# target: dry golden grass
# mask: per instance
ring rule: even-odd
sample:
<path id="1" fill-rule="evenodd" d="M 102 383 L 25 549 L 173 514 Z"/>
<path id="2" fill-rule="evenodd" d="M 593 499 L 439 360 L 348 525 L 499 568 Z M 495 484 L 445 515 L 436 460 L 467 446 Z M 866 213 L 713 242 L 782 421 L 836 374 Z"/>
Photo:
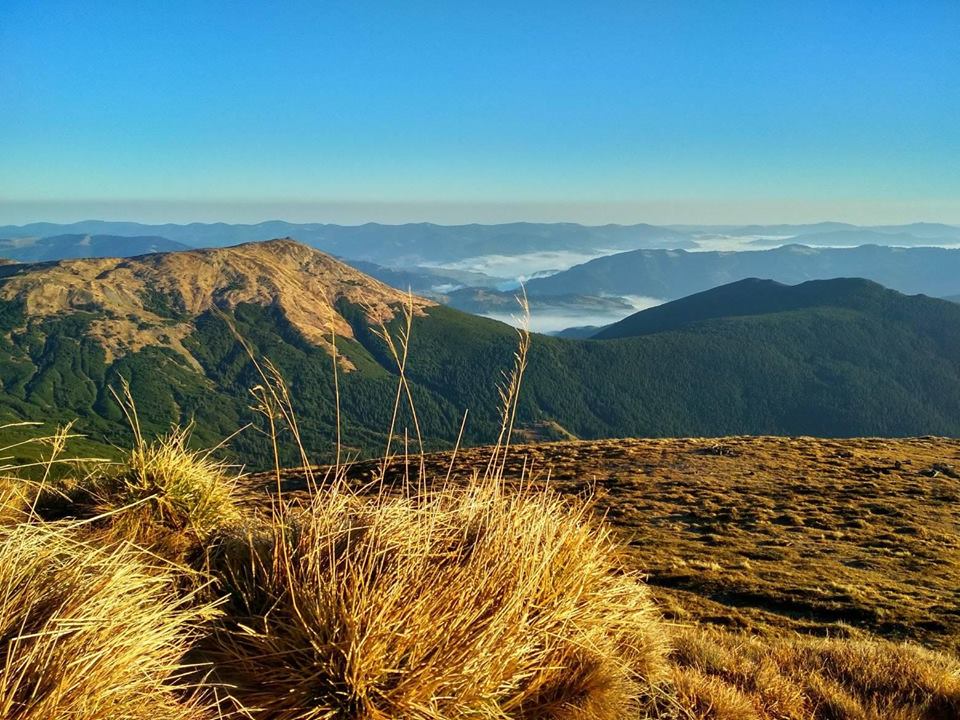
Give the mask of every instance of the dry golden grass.
<path id="1" fill-rule="evenodd" d="M 29 516 L 31 494 L 28 486 L 20 479 L 14 476 L 0 476 L 0 526 L 10 526 L 26 521 Z"/>
<path id="2" fill-rule="evenodd" d="M 187 444 L 188 430 L 174 430 L 166 436 L 149 443 L 139 438 L 129 456 L 122 463 L 106 466 L 88 480 L 89 500 L 96 512 L 109 518 L 117 533 L 134 541 L 152 544 L 154 536 L 181 535 L 193 543 L 204 544 L 215 532 L 240 521 L 236 475 L 226 463 L 215 459 L 207 452 L 190 449 Z"/>
<path id="3" fill-rule="evenodd" d="M 884 628 L 836 624 L 844 615 L 801 615 L 796 607 L 818 607 L 803 563 L 731 563 L 730 552 L 756 552 L 770 524 L 713 525 L 713 540 L 681 565 L 704 589 L 660 587 L 660 606 L 679 621 L 699 611 L 714 626 L 667 623 L 636 573 L 645 566 L 677 573 L 676 552 L 688 542 L 681 523 L 710 522 L 721 496 L 719 487 L 706 486 L 698 506 L 675 495 L 696 462 L 702 477 L 718 477 L 723 462 L 739 480 L 722 488 L 740 513 L 764 511 L 763 492 L 787 492 L 743 460 L 752 447 L 774 475 L 773 455 L 762 450 L 771 439 L 728 439 L 721 453 L 713 440 L 583 443 L 525 448 L 508 458 L 503 448 L 463 451 L 451 468 L 449 455 L 424 458 L 425 477 L 410 479 L 406 463 L 360 465 L 312 477 L 306 494 L 252 495 L 254 485 L 274 486 L 276 477 L 237 481 L 227 467 L 187 447 L 185 432 L 175 432 L 152 443 L 138 442 L 128 461 L 62 481 L 63 494 L 50 483 L 4 475 L 0 499 L 8 509 L 0 526 L 0 717 L 20 720 L 189 719 L 210 717 L 194 697 L 221 697 L 219 712 L 260 720 L 486 719 L 491 720 L 952 720 L 960 716 L 960 666 L 955 656 L 877 638 Z M 942 458 L 950 445 L 919 441 L 886 441 L 882 447 L 914 465 L 935 491 L 897 477 L 875 480 L 872 513 L 906 523 L 905 513 L 882 512 L 884 506 L 926 501 L 909 519 L 919 530 L 903 534 L 911 553 L 952 541 L 949 535 L 932 539 L 920 530 L 953 480 L 944 461 L 934 476 L 919 449 L 928 446 Z M 170 559 L 173 538 L 203 552 L 176 556 L 176 560 L 200 560 L 228 601 L 217 621 L 197 591 L 196 570 L 164 568 L 128 544 L 133 540 Z M 729 567 L 734 581 L 768 588 L 773 578 L 793 578 L 777 597 L 793 595 L 794 605 L 724 606 L 711 587 Z M 796 533 L 794 539 L 813 559 L 876 546 L 873 525 L 866 524 L 862 537 Z M 793 503 L 799 528 L 837 507 L 853 512 L 846 485 L 821 476 L 810 481 L 821 491 L 816 504 Z M 780 462 L 799 469 L 789 449 L 838 448 L 861 467 L 883 467 L 880 458 L 866 456 L 871 441 L 806 441 L 780 452 Z M 900 613 L 917 620 L 890 634 L 925 641 L 934 618 L 915 601 Z M 923 598 L 936 581 L 914 560 L 915 575 L 897 578 L 898 598 Z M 551 455 L 557 460 L 551 490 L 536 487 L 537 466 Z M 77 518 L 78 526 L 44 521 L 43 512 L 55 506 Z M 645 502 L 624 479 L 630 471 L 647 477 Z M 852 637 L 827 639 L 798 635 L 792 630 L 837 630 Z M 642 463 L 644 448 L 657 446 L 661 464 Z M 286 473 L 279 490 L 297 487 L 297 473 Z M 196 645 L 200 622 L 209 622 L 209 636 Z M 188 673 L 197 693 L 179 689 Z M 719 527 L 738 543 L 720 541 Z M 201 670 L 184 665 L 186 652 Z M 593 505 L 575 496 L 593 493 Z M 856 597 L 873 597 L 867 585 Z"/>
<path id="4" fill-rule="evenodd" d="M 677 704 L 688 716 L 700 720 L 953 720 L 960 716 L 960 663 L 954 658 L 913 645 L 879 641 L 786 637 L 766 640 L 715 629 L 685 628 L 676 631 L 673 641 L 671 690 Z"/>
<path id="5" fill-rule="evenodd" d="M 700 622 L 766 635 L 805 634 L 910 640 L 958 654 L 960 641 L 960 440 L 944 438 L 874 438 L 846 439 L 733 437 L 725 438 L 634 439 L 555 443 L 513 447 L 503 473 L 508 486 L 525 476 L 527 484 L 546 485 L 563 495 L 593 494 L 595 507 L 626 545 L 630 566 L 643 573 L 668 620 L 685 623 Z M 464 483 L 487 464 L 489 448 L 460 449 L 450 477 Z M 429 477 L 445 477 L 452 463 L 449 452 L 428 455 L 423 462 Z M 347 474 L 360 487 L 379 475 L 380 463 L 356 463 Z M 290 493 L 304 485 L 297 471 L 286 472 L 284 489 Z M 273 477 L 250 477 L 251 488 L 275 484 Z M 387 484 L 403 484 L 402 471 L 387 475 Z"/>
<path id="6" fill-rule="evenodd" d="M 98 548 L 75 540 L 64 527 L 40 524 L 24 524 L 0 530 L 0 717 L 10 720 L 198 720 L 208 716 L 197 701 L 186 698 L 178 677 L 184 672 L 180 662 L 195 635 L 194 625 L 209 619 L 213 611 L 209 606 L 176 596 L 171 573 L 148 565 L 142 553 L 127 545 Z"/>
<path id="7" fill-rule="evenodd" d="M 225 544 L 215 565 L 230 591 L 227 622 L 209 652 L 220 677 L 256 718 L 286 719 L 339 718 L 519 718 L 613 720 L 634 712 L 639 683 L 663 671 L 664 638 L 645 586 L 620 566 L 615 544 L 584 508 L 573 508 L 552 495 L 503 494 L 495 483 L 482 482 L 469 490 L 450 489 L 422 497 L 358 497 L 341 492 L 323 492 L 294 519 Z"/>
<path id="8" fill-rule="evenodd" d="M 189 448 L 189 428 L 176 428 L 166 435 L 148 442 L 142 436 L 132 403 L 126 403 L 134 434 L 134 446 L 120 462 L 72 463 L 73 471 L 28 482 L 14 475 L 0 476 L 0 521 L 21 522 L 32 520 L 80 522 L 86 538 L 102 543 L 125 541 L 139 545 L 174 561 L 196 560 L 205 554 L 205 548 L 218 532 L 241 521 L 241 493 L 237 485 L 240 476 L 225 462 L 216 459 L 208 452 Z"/>

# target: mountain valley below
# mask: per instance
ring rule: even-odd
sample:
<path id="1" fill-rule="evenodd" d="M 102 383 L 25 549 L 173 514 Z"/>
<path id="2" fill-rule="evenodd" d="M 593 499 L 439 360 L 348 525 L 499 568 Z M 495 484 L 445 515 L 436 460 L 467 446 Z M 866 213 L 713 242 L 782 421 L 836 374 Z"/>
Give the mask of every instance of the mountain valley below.
<path id="1" fill-rule="evenodd" d="M 257 413 L 251 410 L 250 388 L 263 384 L 253 361 L 269 361 L 287 381 L 310 453 L 319 460 L 331 457 L 338 424 L 343 445 L 351 455 L 376 456 L 386 443 L 398 366 L 383 335 L 404 335 L 404 313 L 410 311 L 409 359 L 405 371 L 425 448 L 442 449 L 456 442 L 464 412 L 470 411 L 461 438 L 466 446 L 494 441 L 499 423 L 497 384 L 513 361 L 518 332 L 507 324 L 471 315 L 395 290 L 315 250 L 287 239 L 225 248 L 150 255 L 129 259 L 68 260 L 50 264 L 8 264 L 0 269 L 0 351 L 4 369 L 0 413 L 3 422 L 69 423 L 102 453 L 128 434 L 126 422 L 110 393 L 125 379 L 136 396 L 143 425 L 153 433 L 177 423 L 192 423 L 197 442 L 213 444 L 254 423 L 230 441 L 234 457 L 256 469 L 270 453 Z M 840 279 L 786 286 L 771 281 L 745 280 L 636 313 L 590 340 L 533 336 L 516 424 L 518 434 L 541 439 L 754 434 L 841 436 L 960 435 L 960 306 L 943 300 L 901 294 L 864 280 Z M 412 432 L 412 417 L 404 406 L 397 421 Z"/>

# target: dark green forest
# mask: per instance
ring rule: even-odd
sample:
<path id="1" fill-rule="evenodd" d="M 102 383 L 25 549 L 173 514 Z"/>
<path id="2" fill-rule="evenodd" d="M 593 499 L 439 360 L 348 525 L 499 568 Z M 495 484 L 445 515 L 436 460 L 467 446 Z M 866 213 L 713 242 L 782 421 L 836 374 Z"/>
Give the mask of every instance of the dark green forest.
<path id="1" fill-rule="evenodd" d="M 534 335 L 519 408 L 519 426 L 528 427 L 550 421 L 579 437 L 774 434 L 840 436 L 960 435 L 960 306 L 940 300 L 905 296 L 861 280 L 840 280 L 804 284 L 804 290 L 771 284 L 759 294 L 753 311 L 745 309 L 741 283 L 639 313 L 611 339 L 570 340 Z M 263 382 L 227 321 L 246 339 L 257 357 L 271 360 L 286 379 L 310 457 L 320 463 L 333 457 L 337 415 L 331 354 L 305 341 L 277 308 L 244 304 L 227 313 L 206 313 L 195 318 L 187 346 L 204 371 L 198 372 L 181 356 L 165 347 L 142 350 L 107 363 L 102 348 L 84 333 L 94 314 L 82 313 L 41 322 L 28 319 L 16 302 L 0 303 L 0 422 L 38 420 L 48 428 L 73 420 L 88 440 L 81 448 L 104 452 L 130 441 L 129 429 L 109 389 L 128 379 L 145 431 L 156 435 L 175 423 L 194 422 L 194 442 L 209 447 L 250 424 L 230 442 L 225 454 L 256 469 L 270 464 L 271 444 L 251 389 Z M 512 362 L 518 336 L 512 327 L 440 306 L 415 319 L 408 366 L 418 420 L 428 449 L 448 447 L 455 441 L 464 410 L 470 409 L 464 439 L 470 445 L 494 441 L 498 432 L 497 384 Z M 353 325 L 354 337 L 338 339 L 338 350 L 356 369 L 339 373 L 341 433 L 348 452 L 366 457 L 383 453 L 397 386 L 397 369 L 390 353 L 357 308 L 341 302 L 337 309 Z M 397 426 L 402 447 L 405 430 L 412 450 L 417 448 L 411 418 L 405 410 Z M 298 461 L 290 443 L 282 443 L 285 464 Z M 27 432 L 20 428 L 6 431 L 0 445 Z"/>

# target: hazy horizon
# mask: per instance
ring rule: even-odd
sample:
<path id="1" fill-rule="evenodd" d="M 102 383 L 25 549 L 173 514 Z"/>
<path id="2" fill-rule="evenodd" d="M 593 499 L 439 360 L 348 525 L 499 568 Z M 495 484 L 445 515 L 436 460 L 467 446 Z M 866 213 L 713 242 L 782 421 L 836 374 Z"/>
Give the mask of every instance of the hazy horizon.
<path id="1" fill-rule="evenodd" d="M 749 215 L 732 207 L 703 214 L 687 206 L 683 212 L 680 203 L 638 203 L 629 205 L 558 203 L 554 204 L 462 203 L 305 203 L 275 202 L 202 204 L 189 202 L 126 201 L 114 202 L 13 202 L 0 199 L 0 224 L 21 226 L 36 223 L 69 224 L 87 221 L 132 222 L 148 225 L 206 223 L 249 224 L 278 221 L 300 224 L 314 223 L 343 225 L 432 223 L 442 225 L 491 224 L 520 222 L 541 223 L 575 223 L 590 226 L 648 224 L 660 226 L 731 226 L 794 224 L 799 225 L 834 222 L 863 226 L 939 223 L 960 226 L 960 213 L 921 213 L 898 211 L 895 203 L 888 203 L 874 211 L 871 205 L 865 204 L 856 212 L 841 213 L 840 208 L 810 206 L 802 213 L 789 210 L 786 205 L 772 205 L 764 211 Z"/>

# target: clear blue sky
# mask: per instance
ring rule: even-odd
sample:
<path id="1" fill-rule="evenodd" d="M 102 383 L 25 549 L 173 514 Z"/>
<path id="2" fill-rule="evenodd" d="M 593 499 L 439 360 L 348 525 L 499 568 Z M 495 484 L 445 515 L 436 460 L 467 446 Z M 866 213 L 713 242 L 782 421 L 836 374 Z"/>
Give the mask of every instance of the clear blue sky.
<path id="1" fill-rule="evenodd" d="M 492 1 L 396 2 L 149 2 L 49 2 L 5 0 L 0 10 L 0 223 L 46 219 L 249 220 L 282 217 L 299 220 L 540 220 L 714 222 L 835 219 L 886 222 L 926 219 L 960 223 L 960 4 L 957 0 L 789 2 L 723 0 L 635 2 Z"/>

